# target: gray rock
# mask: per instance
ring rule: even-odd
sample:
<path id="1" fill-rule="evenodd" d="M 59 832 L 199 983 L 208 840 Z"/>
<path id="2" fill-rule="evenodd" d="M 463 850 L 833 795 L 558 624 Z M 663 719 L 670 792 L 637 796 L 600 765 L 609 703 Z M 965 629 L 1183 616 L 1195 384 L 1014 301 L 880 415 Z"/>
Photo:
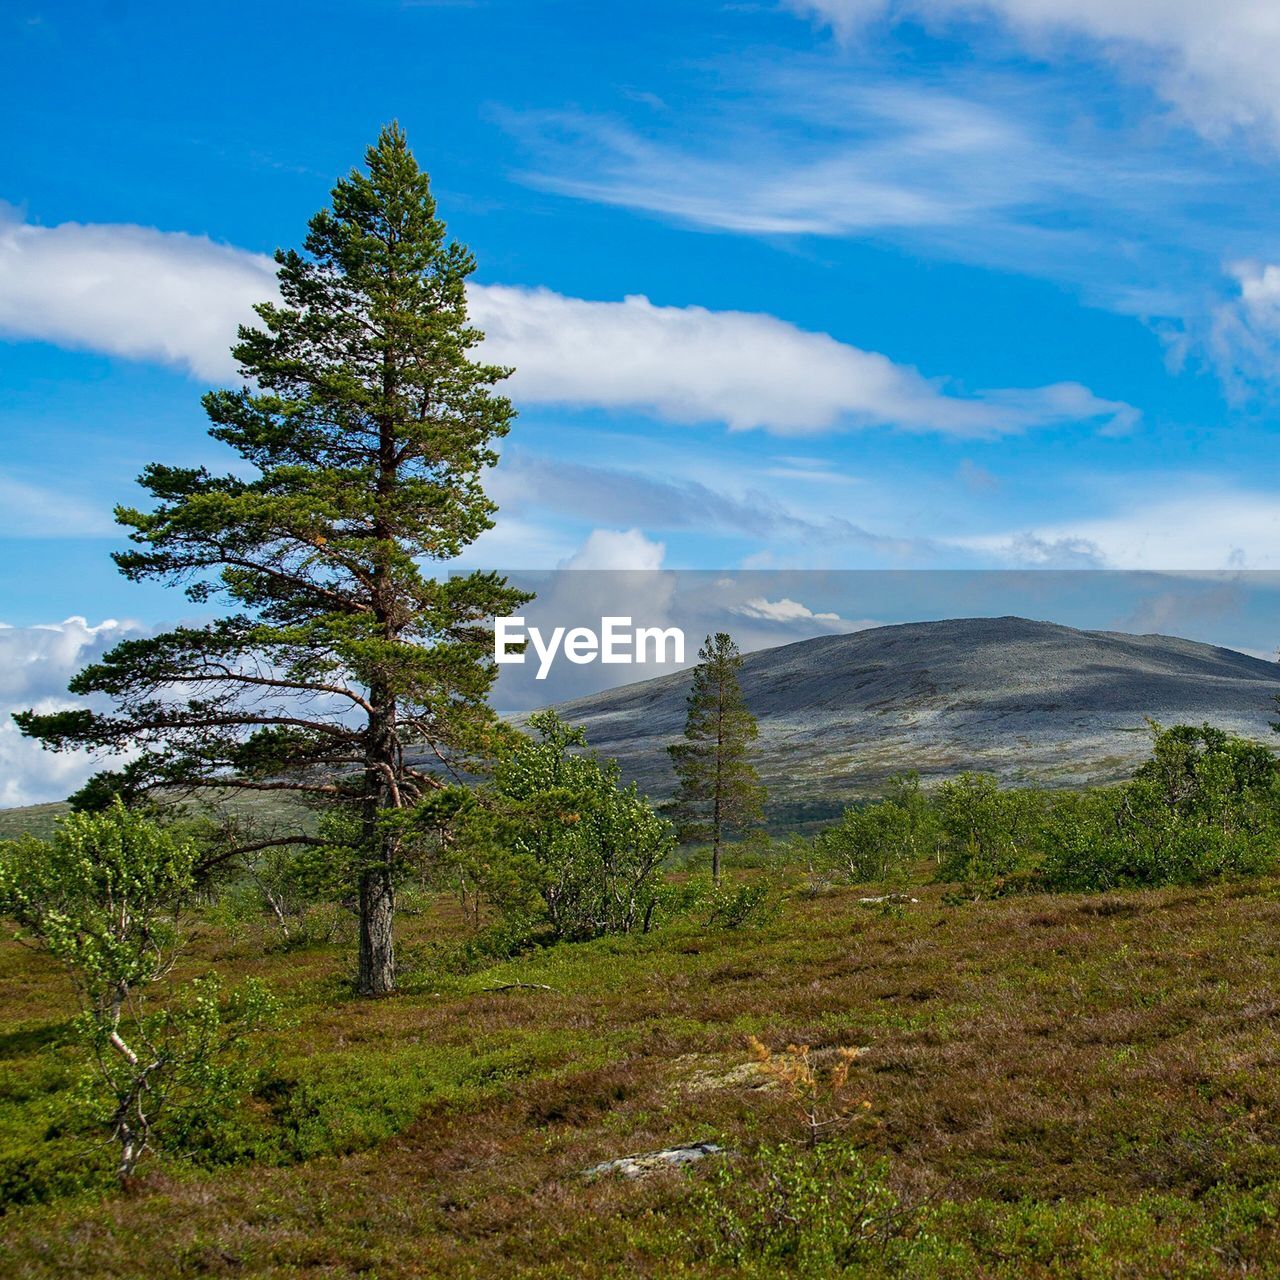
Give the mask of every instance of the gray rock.
<path id="1" fill-rule="evenodd" d="M 641 1154 L 630 1155 L 603 1162 L 582 1172 L 584 1177 L 598 1177 L 610 1174 L 616 1174 L 629 1179 L 639 1178 L 665 1168 L 677 1167 L 695 1162 L 711 1155 L 724 1154 L 723 1149 L 715 1143 L 703 1142 Z"/>

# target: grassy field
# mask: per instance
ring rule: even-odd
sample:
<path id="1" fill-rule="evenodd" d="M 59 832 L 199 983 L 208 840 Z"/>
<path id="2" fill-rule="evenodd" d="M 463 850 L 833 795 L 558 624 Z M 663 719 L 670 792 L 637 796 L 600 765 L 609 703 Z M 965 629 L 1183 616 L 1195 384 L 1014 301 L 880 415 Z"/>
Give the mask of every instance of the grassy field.
<path id="1" fill-rule="evenodd" d="M 785 1096 L 750 1066 L 745 1040 L 859 1046 L 852 1085 L 873 1104 L 828 1146 L 886 1159 L 882 1180 L 897 1204 L 887 1239 L 849 1256 L 850 1273 L 955 1276 L 1211 1276 L 1280 1274 L 1280 881 L 1211 888 L 949 904 L 938 887 L 915 890 L 919 903 L 887 908 L 859 904 L 857 889 L 792 899 L 766 927 L 721 932 L 683 923 L 640 937 L 563 946 L 464 977 L 446 976 L 433 965 L 433 942 L 447 922 L 429 912 L 405 921 L 410 976 L 403 995 L 371 1003 L 347 995 L 348 952 L 340 945 L 270 954 L 206 928 L 188 962 L 196 970 L 215 963 L 229 980 L 259 974 L 286 998 L 297 1026 L 279 1035 L 277 1066 L 254 1105 L 244 1161 L 209 1169 L 154 1160 L 131 1189 L 118 1193 L 56 1117 L 69 1072 L 58 1039 L 71 1010 L 59 973 L 12 942 L 0 945 L 0 1135 L 8 1210 L 0 1230 L 0 1275 L 33 1276 L 570 1276 L 830 1273 L 805 1258 L 728 1260 L 733 1223 L 707 1208 L 717 1202 L 757 1212 L 769 1183 L 756 1154 L 763 1145 L 800 1143 L 801 1127 Z M 613 1157 L 709 1138 L 737 1154 L 637 1181 L 583 1178 L 584 1168 Z"/>

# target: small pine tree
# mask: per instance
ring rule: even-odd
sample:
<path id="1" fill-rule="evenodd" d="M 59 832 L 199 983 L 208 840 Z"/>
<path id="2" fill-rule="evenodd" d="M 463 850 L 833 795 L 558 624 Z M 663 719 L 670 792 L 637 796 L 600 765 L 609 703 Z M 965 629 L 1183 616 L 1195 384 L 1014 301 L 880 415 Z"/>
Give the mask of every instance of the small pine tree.
<path id="1" fill-rule="evenodd" d="M 756 719 L 747 707 L 737 675 L 743 659 L 730 635 L 722 632 L 706 638 L 687 701 L 688 713 L 684 740 L 668 747 L 679 786 L 671 807 L 681 841 L 710 840 L 712 847 L 712 877 L 717 884 L 720 878 L 721 850 L 726 833 L 762 822 L 766 791 L 748 757 L 750 744 L 759 735 Z"/>

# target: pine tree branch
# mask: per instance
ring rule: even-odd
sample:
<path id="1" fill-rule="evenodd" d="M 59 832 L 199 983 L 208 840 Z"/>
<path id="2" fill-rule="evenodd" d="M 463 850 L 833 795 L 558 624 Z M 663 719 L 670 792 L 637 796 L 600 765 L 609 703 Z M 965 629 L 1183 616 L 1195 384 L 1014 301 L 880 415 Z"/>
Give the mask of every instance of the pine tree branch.
<path id="1" fill-rule="evenodd" d="M 373 711 L 367 699 L 345 686 L 284 680 L 276 678 L 251 675 L 221 664 L 205 663 L 206 667 L 212 668 L 209 674 L 198 672 L 185 675 L 165 675 L 164 684 L 181 683 L 220 683 L 228 681 L 244 684 L 313 693 L 326 693 L 344 697 L 365 711 Z"/>

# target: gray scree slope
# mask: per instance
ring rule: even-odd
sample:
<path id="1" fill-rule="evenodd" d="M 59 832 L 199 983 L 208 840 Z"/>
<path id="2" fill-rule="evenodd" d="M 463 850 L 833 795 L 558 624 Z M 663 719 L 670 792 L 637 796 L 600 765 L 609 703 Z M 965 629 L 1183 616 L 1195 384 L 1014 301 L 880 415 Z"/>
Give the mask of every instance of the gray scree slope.
<path id="1" fill-rule="evenodd" d="M 926 779 L 970 769 L 993 772 L 1006 781 L 1068 786 L 1114 780 L 1127 774 L 1148 753 L 1147 715 L 1165 724 L 1206 721 L 1248 736 L 1268 740 L 1280 675 L 1278 665 L 1239 652 L 1173 637 L 1079 630 L 1011 616 L 906 624 L 812 639 L 745 655 L 742 686 L 761 728 L 756 761 L 770 792 L 773 817 L 816 817 L 876 788 L 895 772 L 916 768 Z M 625 776 L 657 799 L 670 793 L 673 783 L 665 748 L 683 732 L 689 673 L 681 672 L 560 704 L 565 719 L 584 725 L 592 748 L 621 762 Z"/>

